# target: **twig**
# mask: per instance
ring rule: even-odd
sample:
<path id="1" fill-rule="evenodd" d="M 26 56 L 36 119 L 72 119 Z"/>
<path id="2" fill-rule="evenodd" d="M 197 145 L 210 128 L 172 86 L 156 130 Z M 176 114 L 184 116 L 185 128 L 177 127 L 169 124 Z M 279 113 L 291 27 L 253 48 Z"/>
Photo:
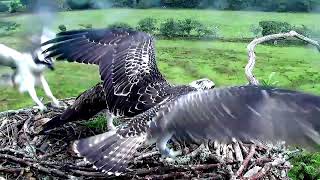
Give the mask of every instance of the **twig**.
<path id="1" fill-rule="evenodd" d="M 256 180 L 259 179 L 263 177 L 270 171 L 272 167 L 275 167 L 285 163 L 287 161 L 282 157 L 280 157 L 275 159 L 271 162 L 266 163 L 262 169 L 257 173 L 253 175 L 253 176 L 248 179 L 252 180 Z"/>
<path id="2" fill-rule="evenodd" d="M 158 155 L 161 153 L 158 151 L 151 151 L 153 152 L 143 153 L 139 156 L 135 158 L 134 157 L 134 162 L 139 161 L 139 160 L 154 156 L 154 155 Z"/>
<path id="3" fill-rule="evenodd" d="M 255 150 L 255 145 L 251 145 L 249 154 L 247 156 L 244 160 L 240 167 L 236 173 L 237 178 L 238 177 L 241 176 L 244 170 L 248 165 L 249 163 L 256 151 Z"/>
<path id="4" fill-rule="evenodd" d="M 0 165 L 0 172 L 8 173 L 13 174 L 20 174 L 23 170 L 24 172 L 24 168 L 20 168 L 14 167 L 16 168 L 10 167 L 12 168 L 2 167 Z"/>
<path id="5" fill-rule="evenodd" d="M 0 153 L 10 152 L 11 153 L 15 155 L 22 155 L 24 157 L 29 157 L 29 158 L 33 156 L 28 155 L 25 153 L 21 151 L 9 148 L 2 148 L 4 149 L 0 149 Z"/>
<path id="6" fill-rule="evenodd" d="M 205 170 L 222 167 L 226 165 L 232 165 L 238 163 L 236 162 L 229 162 L 225 163 L 208 164 L 196 165 L 175 165 L 159 167 L 151 168 L 147 168 L 135 169 L 134 174 L 139 175 L 154 173 L 159 172 L 178 171 L 178 170 L 182 171 L 201 170 Z"/>
<path id="7" fill-rule="evenodd" d="M 243 155 L 241 151 L 240 146 L 237 140 L 233 139 L 233 144 L 234 142 L 233 147 L 234 145 L 235 156 L 237 161 L 242 162 L 243 160 Z"/>
<path id="8" fill-rule="evenodd" d="M 285 38 L 294 37 L 301 40 L 305 41 L 317 47 L 317 48 L 320 52 L 320 46 L 318 42 L 304 36 L 294 31 L 289 31 L 291 32 L 275 34 L 265 36 L 255 39 L 247 46 L 248 56 L 248 63 L 245 68 L 245 71 L 246 77 L 250 84 L 255 85 L 259 85 L 259 82 L 255 77 L 252 71 L 253 71 L 256 59 L 256 56 L 254 50 L 257 45 L 264 42 L 281 38 Z"/>
<path id="9" fill-rule="evenodd" d="M 150 179 L 154 180 L 159 179 L 159 180 L 168 179 L 185 178 L 189 178 L 188 179 L 192 177 L 194 177 L 189 173 L 188 175 L 187 172 L 171 172 L 171 173 L 160 175 L 149 175 L 144 178 L 149 179 Z"/>
<path id="10" fill-rule="evenodd" d="M 29 166 L 34 168 L 42 172 L 49 174 L 53 174 L 59 177 L 66 178 L 70 178 L 72 177 L 63 172 L 59 170 L 50 168 L 46 168 L 42 166 L 37 163 L 32 163 L 28 161 L 22 160 L 24 159 L 19 158 L 9 155 L 5 154 L 7 155 L 0 154 L 0 159 L 6 159 L 20 164 Z"/>

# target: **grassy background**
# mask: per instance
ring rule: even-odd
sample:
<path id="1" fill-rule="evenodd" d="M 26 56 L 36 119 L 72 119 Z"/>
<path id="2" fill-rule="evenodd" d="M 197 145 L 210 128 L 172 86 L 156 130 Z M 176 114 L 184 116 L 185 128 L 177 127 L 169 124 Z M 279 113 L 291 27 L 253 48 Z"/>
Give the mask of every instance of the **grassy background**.
<path id="1" fill-rule="evenodd" d="M 251 25 L 257 25 L 260 20 L 275 20 L 284 21 L 296 25 L 304 24 L 314 29 L 320 28 L 313 24 L 320 19 L 320 14 L 292 13 L 252 12 L 197 10 L 163 10 L 157 9 L 143 10 L 121 9 L 111 9 L 107 10 L 100 10 L 61 12 L 51 19 L 46 19 L 46 22 L 51 23 L 54 30 L 58 33 L 58 25 L 65 24 L 68 30 L 80 28 L 79 24 L 92 24 L 94 28 L 103 27 L 115 22 L 124 22 L 134 25 L 141 19 L 149 16 L 162 20 L 169 18 L 195 18 L 207 24 L 218 26 L 220 36 L 226 39 L 239 38 L 253 38 L 253 34 L 249 30 Z M 215 81 L 218 86 L 238 85 L 247 83 L 244 74 L 244 67 L 247 61 L 246 43 L 240 42 L 215 41 L 160 40 L 156 42 L 158 64 L 161 71 L 169 81 L 178 84 L 188 83 L 193 80 L 200 78 L 207 77 Z M 259 80 L 266 79 L 271 72 L 276 72 L 275 80 L 279 81 L 278 86 L 320 94 L 320 54 L 311 46 L 283 46 L 259 45 L 256 50 L 257 62 L 255 73 Z M 97 67 L 93 66 L 63 62 L 56 62 L 56 71 L 47 71 L 46 77 L 55 96 L 62 98 L 76 96 L 99 81 L 98 71 Z M 25 31 L 33 31 L 37 26 L 37 18 L 31 15 L 26 14 L 11 16 L 0 14 L 0 21 L 13 21 L 23 25 L 18 31 L 10 33 L 0 34 L 0 42 L 14 48 L 22 49 L 24 45 Z M 0 87 L 0 111 L 20 108 L 33 105 L 31 98 L 26 94 L 21 94 L 11 88 Z M 302 171 L 314 171 L 320 168 L 320 153 L 298 157 L 300 158 L 294 160 L 295 167 L 291 172 L 291 177 L 298 179 Z M 0 74 L 9 70 L 0 67 Z M 39 88 L 39 96 L 44 96 L 43 90 Z"/>
<path id="2" fill-rule="evenodd" d="M 106 27 L 108 24 L 116 22 L 124 22 L 134 25 L 141 19 L 148 17 L 155 17 L 161 21 L 171 17 L 179 19 L 186 18 L 195 18 L 207 24 L 214 25 L 219 27 L 220 35 L 226 40 L 234 38 L 253 38 L 253 34 L 249 30 L 251 25 L 257 25 L 260 20 L 277 20 L 286 21 L 295 25 L 303 24 L 316 29 L 314 22 L 320 18 L 320 14 L 293 13 L 254 12 L 232 11 L 194 10 L 174 10 L 152 9 L 143 10 L 125 9 L 108 9 L 106 10 L 94 10 L 62 12 L 50 17 L 46 17 L 45 22 L 52 25 L 53 30 L 58 32 L 58 25 L 63 24 L 69 29 L 80 29 L 79 24 L 92 24 L 94 28 L 101 27 Z M 161 71 L 170 81 L 177 84 L 188 83 L 193 80 L 200 78 L 207 77 L 215 81 L 218 86 L 243 84 L 247 82 L 244 75 L 244 68 L 247 60 L 246 43 L 240 42 L 215 41 L 160 40 L 156 42 L 158 64 Z M 308 46 L 283 46 L 259 45 L 256 50 L 257 56 L 257 64 L 255 72 L 259 79 L 266 79 L 271 72 L 276 72 L 276 79 L 280 82 L 278 86 L 320 94 L 320 77 L 319 73 L 320 67 L 319 55 L 315 48 Z M 58 98 L 76 96 L 81 92 L 98 82 L 99 79 L 97 67 L 64 62 L 57 62 L 57 66 L 56 71 L 49 71 L 46 75 L 53 92 Z M 38 17 L 28 14 L 9 16 L 5 14 L 0 14 L 0 21 L 12 21 L 21 24 L 20 30 L 9 33 L 0 33 L 0 42 L 14 48 L 22 49 L 25 45 L 26 31 L 34 31 L 37 27 Z M 33 105 L 32 101 L 27 94 L 20 94 L 10 88 L 0 87 L 0 111 Z M 40 88 L 39 95 L 41 96 L 45 95 Z M 5 73 L 5 69 L 1 68 L 0 71 Z"/>

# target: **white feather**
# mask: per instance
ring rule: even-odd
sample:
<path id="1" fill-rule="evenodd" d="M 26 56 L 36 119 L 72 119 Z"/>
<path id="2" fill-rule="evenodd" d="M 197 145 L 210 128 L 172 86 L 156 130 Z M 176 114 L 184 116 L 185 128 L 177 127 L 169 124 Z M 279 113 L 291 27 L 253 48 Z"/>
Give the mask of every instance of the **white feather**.
<path id="1" fill-rule="evenodd" d="M 45 107 L 36 95 L 35 86 L 42 84 L 45 91 L 46 95 L 52 99 L 55 105 L 59 106 L 58 100 L 53 96 L 51 91 L 45 79 L 44 78 L 43 73 L 47 68 L 47 66 L 42 64 L 36 64 L 31 54 L 29 53 L 21 53 L 13 49 L 2 44 L 0 44 L 0 65 L 7 66 L 14 68 L 16 68 L 16 73 L 13 77 L 13 85 L 18 85 L 18 90 L 22 93 L 27 91 L 33 100 L 38 106 L 40 110 L 44 110 Z M 42 38 L 45 39 L 45 37 Z M 39 54 L 39 49 L 38 54 Z"/>

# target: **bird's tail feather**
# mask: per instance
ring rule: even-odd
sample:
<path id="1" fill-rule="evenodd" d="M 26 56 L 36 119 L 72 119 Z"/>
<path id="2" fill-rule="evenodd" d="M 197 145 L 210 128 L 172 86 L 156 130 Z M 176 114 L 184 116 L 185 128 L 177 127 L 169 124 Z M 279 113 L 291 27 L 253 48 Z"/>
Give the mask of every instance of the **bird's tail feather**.
<path id="1" fill-rule="evenodd" d="M 110 174 L 119 175 L 126 170 L 129 162 L 133 156 L 139 146 L 144 142 L 145 138 L 144 136 L 123 137 L 115 132 L 117 131 L 110 131 L 105 133 L 84 139 L 74 142 L 73 149 L 79 156 L 83 156 L 85 159 L 85 161 L 89 161 L 90 163 L 94 164 L 95 168 L 103 171 L 104 172 Z"/>
<path id="2" fill-rule="evenodd" d="M 68 108 L 63 114 L 57 115 L 53 117 L 50 121 L 45 122 L 42 126 L 42 130 L 38 133 L 40 134 L 42 133 L 46 133 L 50 130 L 54 128 L 59 127 L 68 122 L 70 122 L 78 120 L 77 113 L 74 109 L 70 108 Z"/>

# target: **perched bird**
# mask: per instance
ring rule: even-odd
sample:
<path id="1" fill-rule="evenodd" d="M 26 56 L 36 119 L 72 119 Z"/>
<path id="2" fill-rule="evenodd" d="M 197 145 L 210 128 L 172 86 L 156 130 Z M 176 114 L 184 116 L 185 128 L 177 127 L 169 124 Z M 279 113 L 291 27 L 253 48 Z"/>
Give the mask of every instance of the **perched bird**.
<path id="1" fill-rule="evenodd" d="M 86 119 L 93 115 L 98 111 L 106 108 L 112 116 L 121 117 L 132 117 L 147 110 L 157 104 L 165 100 L 171 95 L 175 95 L 183 89 L 188 92 L 213 88 L 215 85 L 210 79 L 201 79 L 193 82 L 188 85 L 173 86 L 163 76 L 158 69 L 155 56 L 154 41 L 153 37 L 147 33 L 122 29 L 93 29 L 91 30 L 79 30 L 62 32 L 57 34 L 57 38 L 50 40 L 42 45 L 53 45 L 44 51 L 48 58 L 54 57 L 58 60 L 62 60 L 75 61 L 80 63 L 93 64 L 98 65 L 103 88 L 97 86 L 93 88 L 93 91 L 104 91 L 104 93 L 95 92 L 97 95 L 90 99 L 90 95 L 91 90 L 87 91 L 76 100 L 76 104 L 67 110 L 60 116 L 54 118 L 46 125 L 44 125 L 44 130 L 48 130 L 58 124 L 70 121 L 75 118 L 65 118 L 68 117 L 75 117 L 81 119 Z M 83 104 L 90 105 L 96 109 L 88 113 Z M 108 124 L 109 128 L 114 129 L 111 117 Z M 100 102 L 105 99 L 106 104 Z M 80 117 L 80 112 L 84 115 Z M 84 99 L 87 99 L 84 103 Z"/>
<path id="2" fill-rule="evenodd" d="M 270 142 L 285 141 L 290 145 L 301 145 L 305 147 L 316 148 L 320 143 L 320 96 L 313 95 L 291 90 L 249 85 L 251 86 L 241 86 L 218 88 L 202 91 L 190 92 L 153 107 L 147 111 L 132 118 L 128 124 L 123 126 L 116 131 L 112 131 L 84 139 L 75 142 L 73 147 L 75 152 L 84 157 L 86 161 L 93 163 L 95 167 L 109 174 L 114 174 L 118 175 L 126 170 L 128 164 L 139 146 L 144 143 L 149 144 L 155 143 L 162 155 L 174 158 L 178 153 L 168 148 L 166 144 L 173 137 L 188 140 L 196 140 L 213 139 L 223 141 L 229 143 L 233 137 L 242 141 L 253 140 L 257 140 L 261 142 Z"/>
<path id="3" fill-rule="evenodd" d="M 53 95 L 47 82 L 44 77 L 43 72 L 48 68 L 54 70 L 52 58 L 45 58 L 45 56 L 42 52 L 44 47 L 39 46 L 41 43 L 53 38 L 56 35 L 44 27 L 42 34 L 40 38 L 35 36 L 32 37 L 30 43 L 31 44 L 29 50 L 26 52 L 21 53 L 17 51 L 2 44 L 0 44 L 0 66 L 5 66 L 10 67 L 15 71 L 8 76 L 2 76 L 2 83 L 7 85 L 18 86 L 18 88 L 21 93 L 27 91 L 40 110 L 44 110 L 46 108 L 37 96 L 35 88 L 36 85 L 42 84 L 44 90 L 47 96 L 52 99 L 54 105 L 59 106 L 59 102 Z"/>

